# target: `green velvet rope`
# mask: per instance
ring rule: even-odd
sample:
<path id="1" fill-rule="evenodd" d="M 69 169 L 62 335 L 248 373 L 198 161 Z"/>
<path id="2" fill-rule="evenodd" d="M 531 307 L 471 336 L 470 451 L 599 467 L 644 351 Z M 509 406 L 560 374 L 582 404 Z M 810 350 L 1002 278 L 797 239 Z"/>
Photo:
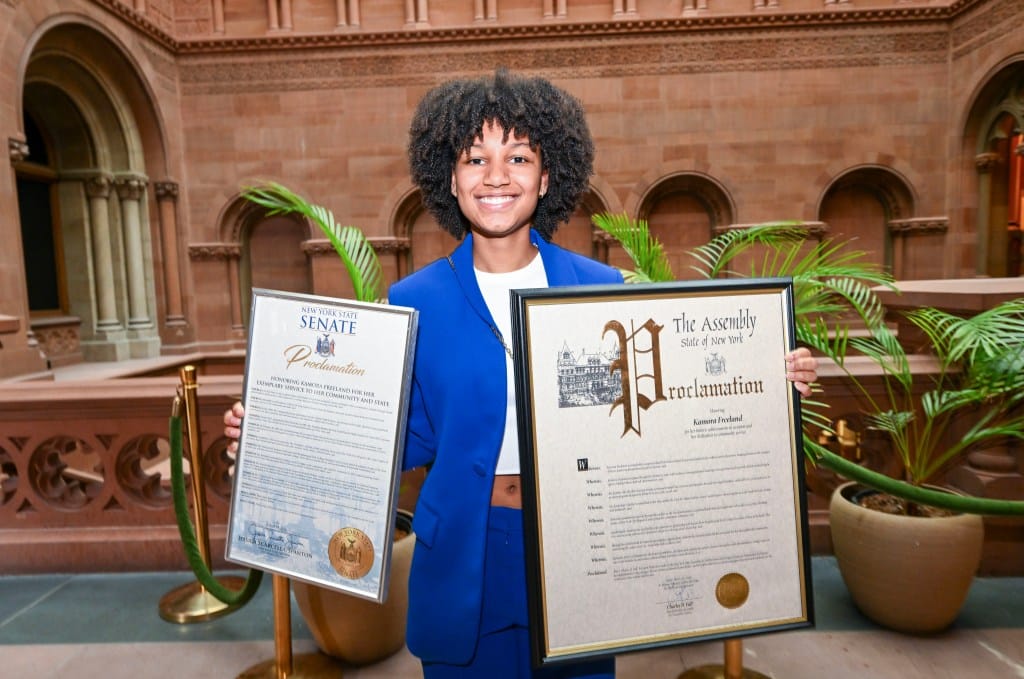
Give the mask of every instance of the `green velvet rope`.
<path id="1" fill-rule="evenodd" d="M 998 516 L 1024 516 L 1024 501 L 1016 501 L 960 495 L 918 486 L 885 475 L 869 469 L 828 451 L 821 451 L 816 461 L 842 476 L 884 492 L 917 503 L 964 513 Z"/>
<path id="2" fill-rule="evenodd" d="M 189 513 L 184 480 L 182 446 L 181 416 L 171 416 L 170 421 L 170 454 L 171 484 L 177 522 L 181 538 L 188 562 L 201 585 L 216 598 L 225 604 L 241 606 L 250 600 L 260 587 L 263 571 L 251 568 L 243 588 L 236 591 L 222 585 L 211 572 L 200 553 L 194 528 Z"/>

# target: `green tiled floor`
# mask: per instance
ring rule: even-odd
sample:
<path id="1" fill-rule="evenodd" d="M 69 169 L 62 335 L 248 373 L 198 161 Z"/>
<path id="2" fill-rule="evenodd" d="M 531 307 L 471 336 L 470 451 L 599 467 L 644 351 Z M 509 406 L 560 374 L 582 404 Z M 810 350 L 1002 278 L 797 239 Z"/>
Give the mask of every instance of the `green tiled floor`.
<path id="1" fill-rule="evenodd" d="M 167 623 L 158 616 L 158 601 L 165 593 L 191 580 L 186 573 L 132 573 L 128 574 L 15 576 L 0 577 L 0 677 L 89 677 L 229 677 L 274 654 L 271 580 L 268 576 L 254 599 L 241 609 L 217 620 L 185 625 Z M 832 558 L 814 557 L 812 564 L 816 624 L 814 629 L 755 636 L 744 640 L 745 663 L 770 676 L 791 679 L 816 678 L 901 679 L 972 676 L 981 679 L 1024 679 L 1024 578 L 976 578 L 961 615 L 951 629 L 935 637 L 912 637 L 878 629 L 853 607 Z M 719 659 L 720 643 L 708 642 L 627 655 L 618 660 L 619 679 L 674 679 L 681 669 Z M 376 666 L 344 669 L 346 679 L 418 678 L 418 664 L 405 650 Z M 310 634 L 293 604 L 291 633 L 297 653 L 313 649 Z M 167 663 L 185 663 L 186 674 L 166 669 Z"/>

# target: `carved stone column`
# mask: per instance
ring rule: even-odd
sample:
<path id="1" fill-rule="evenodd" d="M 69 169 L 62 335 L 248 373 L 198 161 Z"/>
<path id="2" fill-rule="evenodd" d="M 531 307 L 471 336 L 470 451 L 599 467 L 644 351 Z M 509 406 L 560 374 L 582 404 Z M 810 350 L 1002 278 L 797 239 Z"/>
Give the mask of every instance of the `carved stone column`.
<path id="1" fill-rule="evenodd" d="M 120 176 L 113 181 L 120 201 L 125 247 L 129 312 L 128 327 L 132 329 L 151 327 L 152 323 L 147 308 L 145 272 L 144 267 L 145 261 L 142 240 L 142 231 L 140 203 L 144 195 L 147 182 L 145 178 L 137 176 Z"/>
<path id="2" fill-rule="evenodd" d="M 293 27 L 292 11 L 291 0 L 280 0 L 280 14 L 281 28 L 284 30 L 291 30 Z"/>
<path id="3" fill-rule="evenodd" d="M 224 33 L 225 29 L 224 18 L 224 0 L 213 0 L 213 31 L 216 33 Z"/>
<path id="4" fill-rule="evenodd" d="M 165 304 L 167 325 L 180 325 L 186 323 L 183 314 L 178 252 L 176 209 L 178 193 L 178 186 L 175 182 L 166 181 L 155 183 L 154 188 L 157 201 L 160 221 L 161 243 L 164 259 Z"/>
<path id="5" fill-rule="evenodd" d="M 474 0 L 474 21 L 497 21 L 497 0 Z"/>
<path id="6" fill-rule="evenodd" d="M 230 309 L 232 329 L 238 331 L 245 329 L 242 318 L 240 263 L 241 252 L 239 248 L 235 248 L 229 254 L 227 258 L 229 273 Z"/>
<path id="7" fill-rule="evenodd" d="M 428 24 L 428 0 L 406 0 L 405 4 L 406 24 Z"/>
<path id="8" fill-rule="evenodd" d="M 278 5 L 278 0 L 267 0 L 268 26 L 268 30 L 278 30 L 280 27 L 280 21 Z"/>
<path id="9" fill-rule="evenodd" d="M 978 174 L 977 220 L 976 224 L 977 244 L 976 273 L 983 275 L 988 272 L 989 244 L 991 227 L 990 220 L 991 186 L 991 172 L 998 162 L 999 155 L 991 152 L 978 154 L 975 158 L 975 164 Z"/>
<path id="10" fill-rule="evenodd" d="M 358 27 L 360 24 L 360 13 L 359 0 L 336 0 L 337 27 L 341 28 L 346 27 Z"/>
<path id="11" fill-rule="evenodd" d="M 89 204 L 90 229 L 92 244 L 95 293 L 97 308 L 97 330 L 114 330 L 121 329 L 122 325 L 117 316 L 113 269 L 113 257 L 109 218 L 109 197 L 113 178 L 104 174 L 97 174 L 85 180 L 84 184 Z"/>

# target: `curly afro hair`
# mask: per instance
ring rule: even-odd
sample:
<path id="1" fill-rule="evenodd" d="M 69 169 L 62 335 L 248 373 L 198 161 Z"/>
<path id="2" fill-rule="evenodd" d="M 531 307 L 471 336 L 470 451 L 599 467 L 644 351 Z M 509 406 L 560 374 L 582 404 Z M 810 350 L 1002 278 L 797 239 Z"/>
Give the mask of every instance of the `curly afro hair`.
<path id="1" fill-rule="evenodd" d="M 409 159 L 412 178 L 420 188 L 424 205 L 444 229 L 460 240 L 471 227 L 451 192 L 451 176 L 457 160 L 481 135 L 485 123 L 501 125 L 507 139 L 510 133 L 527 138 L 532 148 L 539 150 L 543 169 L 548 172 L 548 190 L 538 204 L 532 226 L 549 241 L 559 224 L 568 220 L 588 186 L 593 164 L 593 144 L 581 104 L 573 96 L 542 78 L 514 76 L 504 69 L 498 69 L 493 76 L 448 81 L 430 90 L 419 103 L 410 127 Z"/>

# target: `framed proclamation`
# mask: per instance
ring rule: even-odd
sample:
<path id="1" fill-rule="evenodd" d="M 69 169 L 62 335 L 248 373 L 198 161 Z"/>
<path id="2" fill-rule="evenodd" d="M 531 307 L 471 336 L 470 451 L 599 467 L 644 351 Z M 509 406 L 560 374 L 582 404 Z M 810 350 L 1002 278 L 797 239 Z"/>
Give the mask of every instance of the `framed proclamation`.
<path id="1" fill-rule="evenodd" d="M 512 291 L 513 320 L 530 617 L 534 663 L 541 665 L 661 646 L 812 626 L 813 616 L 799 397 L 786 378 L 784 354 L 795 346 L 791 279 L 745 279 Z"/>
<path id="2" fill-rule="evenodd" d="M 380 602 L 386 597 L 417 320 L 414 309 L 266 290 L 253 290 L 243 396 L 246 412 L 235 466 L 225 559 Z"/>

